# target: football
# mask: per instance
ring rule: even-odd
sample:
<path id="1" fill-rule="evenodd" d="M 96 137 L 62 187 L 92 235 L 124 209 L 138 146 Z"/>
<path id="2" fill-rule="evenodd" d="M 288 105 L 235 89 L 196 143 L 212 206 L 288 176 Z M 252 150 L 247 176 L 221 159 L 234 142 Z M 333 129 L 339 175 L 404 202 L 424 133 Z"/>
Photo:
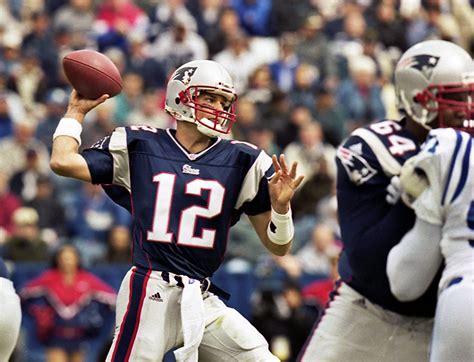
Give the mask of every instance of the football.
<path id="1" fill-rule="evenodd" d="M 63 67 L 66 77 L 74 89 L 82 96 L 89 99 L 98 99 L 102 94 L 107 94 L 112 97 L 120 93 L 122 89 L 122 79 L 119 71 L 113 62 L 106 56 L 96 51 L 90 50 L 78 50 L 67 54 L 63 59 Z"/>

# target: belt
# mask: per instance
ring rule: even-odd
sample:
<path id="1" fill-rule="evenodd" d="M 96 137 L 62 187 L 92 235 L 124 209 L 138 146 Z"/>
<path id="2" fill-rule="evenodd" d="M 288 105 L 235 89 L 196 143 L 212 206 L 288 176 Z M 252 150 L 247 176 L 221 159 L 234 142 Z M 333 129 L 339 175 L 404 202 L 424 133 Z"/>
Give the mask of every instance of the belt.
<path id="1" fill-rule="evenodd" d="M 202 293 L 208 292 L 208 291 L 222 298 L 227 301 L 229 300 L 230 294 L 211 282 L 209 278 L 204 278 L 206 279 L 201 280 L 201 289 Z M 173 277 L 175 281 L 177 286 L 184 289 L 184 284 L 180 275 L 173 274 L 166 271 L 161 272 L 162 278 L 165 282 L 170 283 L 170 277 Z"/>

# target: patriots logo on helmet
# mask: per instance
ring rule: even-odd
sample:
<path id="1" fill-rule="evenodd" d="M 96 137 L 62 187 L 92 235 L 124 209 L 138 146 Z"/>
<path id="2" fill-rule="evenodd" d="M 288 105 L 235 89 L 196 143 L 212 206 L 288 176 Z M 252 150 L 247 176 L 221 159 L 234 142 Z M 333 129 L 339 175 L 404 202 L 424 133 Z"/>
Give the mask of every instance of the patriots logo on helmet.
<path id="1" fill-rule="evenodd" d="M 440 57 L 426 54 L 420 54 L 422 55 L 417 55 L 407 58 L 398 64 L 398 68 L 406 68 L 410 67 L 419 70 L 424 76 L 428 80 L 430 80 L 434 69 L 437 65 L 439 61 Z"/>
<path id="2" fill-rule="evenodd" d="M 198 67 L 185 67 L 178 69 L 175 73 L 172 80 L 176 80 L 181 82 L 186 85 L 189 83 L 197 68 Z"/>
<path id="3" fill-rule="evenodd" d="M 357 186 L 362 184 L 377 174 L 377 170 L 371 167 L 365 159 L 360 155 L 354 152 L 353 150 L 341 147 L 337 150 L 337 157 L 341 162 L 345 169 L 349 177 Z"/>

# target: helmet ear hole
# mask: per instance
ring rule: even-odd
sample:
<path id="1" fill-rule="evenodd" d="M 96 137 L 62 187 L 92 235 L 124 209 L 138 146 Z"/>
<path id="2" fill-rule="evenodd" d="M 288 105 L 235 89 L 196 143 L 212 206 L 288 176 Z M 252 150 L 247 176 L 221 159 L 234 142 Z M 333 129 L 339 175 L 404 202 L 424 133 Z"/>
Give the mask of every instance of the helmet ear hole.
<path id="1" fill-rule="evenodd" d="M 179 97 L 176 97 L 175 100 L 175 104 L 178 105 L 182 102 L 181 101 Z"/>

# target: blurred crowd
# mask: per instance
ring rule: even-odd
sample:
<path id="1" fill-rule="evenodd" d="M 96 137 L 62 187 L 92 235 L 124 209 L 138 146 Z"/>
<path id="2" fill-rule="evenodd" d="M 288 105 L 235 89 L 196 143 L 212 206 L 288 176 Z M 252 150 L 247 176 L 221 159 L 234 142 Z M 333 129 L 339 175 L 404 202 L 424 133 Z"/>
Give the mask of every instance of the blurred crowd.
<path id="1" fill-rule="evenodd" d="M 89 48 L 103 52 L 116 64 L 123 77 L 123 92 L 88 114 L 82 136 L 82 147 L 86 148 L 112 131 L 115 127 L 140 124 L 158 127 L 175 127 L 174 121 L 164 111 L 164 94 L 168 77 L 177 66 L 194 59 L 212 59 L 222 64 L 232 76 L 239 95 L 236 107 L 237 121 L 232 137 L 255 144 L 270 154 L 284 153 L 289 162 L 297 161 L 305 180 L 294 200 L 295 246 L 292 255 L 279 258 L 268 256 L 244 220 L 231 230 L 225 269 L 231 272 L 255 272 L 259 278 L 270 281 L 275 270 L 282 271 L 284 278 L 261 284 L 255 296 L 254 320 L 283 360 L 293 360 L 301 343 L 285 332 L 297 320 L 308 320 L 305 307 L 323 308 L 337 275 L 336 262 L 340 247 L 335 190 L 335 151 L 338 144 L 355 128 L 383 118 L 399 119 L 392 76 L 394 65 L 403 51 L 412 45 L 427 39 L 442 39 L 455 42 L 473 54 L 474 46 L 473 0 L 104 0 L 0 0 L 0 205 L 0 253 L 12 265 L 24 262 L 47 263 L 64 244 L 71 244 L 79 252 L 83 267 L 130 262 L 130 214 L 109 200 L 100 187 L 54 176 L 48 166 L 53 132 L 66 109 L 70 88 L 61 66 L 63 56 L 74 50 Z M 267 324 L 269 319 L 283 323 L 279 328 Z"/>

